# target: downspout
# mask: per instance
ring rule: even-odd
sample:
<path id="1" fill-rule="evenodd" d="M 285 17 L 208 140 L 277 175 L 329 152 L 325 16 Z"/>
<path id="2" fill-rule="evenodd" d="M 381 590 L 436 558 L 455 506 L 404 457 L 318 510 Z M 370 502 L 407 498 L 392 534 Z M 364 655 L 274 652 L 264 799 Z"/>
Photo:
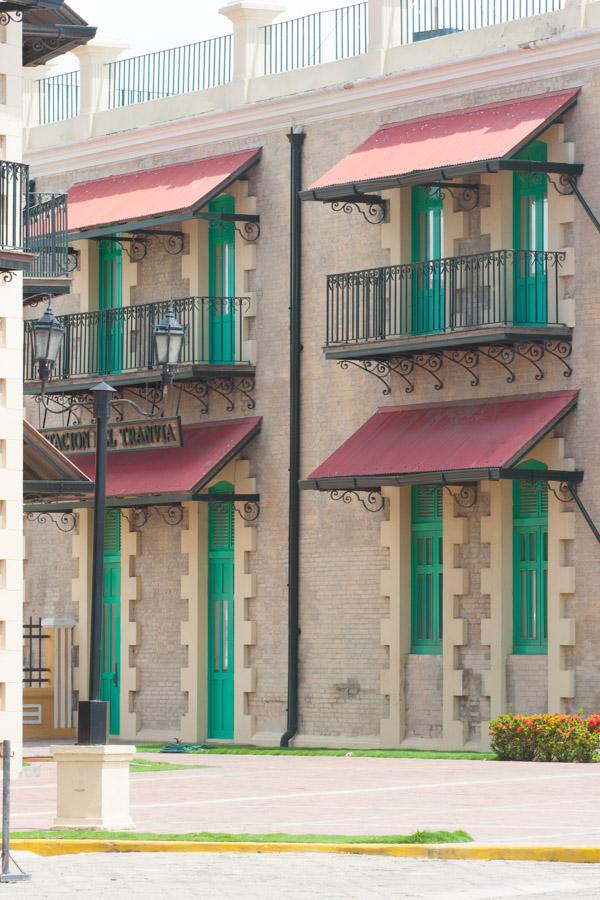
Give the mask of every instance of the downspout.
<path id="1" fill-rule="evenodd" d="M 298 725 L 298 655 L 299 633 L 299 560 L 300 492 L 299 488 L 300 472 L 300 416 L 301 382 L 300 371 L 302 346 L 301 341 L 301 201 L 299 197 L 302 174 L 302 148 L 305 136 L 302 131 L 293 128 L 287 136 L 290 143 L 290 370 L 290 407 L 289 411 L 290 431 L 288 549 L 288 694 L 287 729 L 280 739 L 280 746 L 287 747 L 296 733 Z"/>

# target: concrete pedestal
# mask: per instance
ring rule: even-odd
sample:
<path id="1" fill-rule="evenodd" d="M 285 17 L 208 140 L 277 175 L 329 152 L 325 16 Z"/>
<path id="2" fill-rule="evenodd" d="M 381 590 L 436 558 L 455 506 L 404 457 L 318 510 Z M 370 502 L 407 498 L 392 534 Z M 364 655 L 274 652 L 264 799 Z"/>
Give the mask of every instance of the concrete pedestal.
<path id="1" fill-rule="evenodd" d="M 53 826 L 64 828 L 92 828 L 114 830 L 132 828 L 133 824 L 130 814 L 129 783 L 129 765 L 135 753 L 135 746 L 102 745 L 98 746 L 76 745 L 72 746 L 55 746 L 50 749 L 57 764 L 57 814 Z"/>

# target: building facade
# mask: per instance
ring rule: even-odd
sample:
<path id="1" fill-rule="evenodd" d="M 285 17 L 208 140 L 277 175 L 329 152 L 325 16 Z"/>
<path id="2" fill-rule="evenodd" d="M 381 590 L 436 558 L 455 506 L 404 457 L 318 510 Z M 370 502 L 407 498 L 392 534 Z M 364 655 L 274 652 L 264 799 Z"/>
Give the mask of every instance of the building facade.
<path id="1" fill-rule="evenodd" d="M 52 304 L 65 328 L 64 346 L 42 397 L 26 325 L 24 377 L 28 418 L 89 477 L 94 477 L 87 393 L 102 378 L 140 408 L 116 404 L 109 452 L 102 681 L 114 740 L 230 741 L 271 745 L 282 739 L 307 746 L 484 748 L 489 720 L 502 712 L 595 711 L 600 703 L 596 663 L 600 626 L 595 615 L 597 542 L 577 503 L 600 515 L 596 454 L 594 349 L 600 323 L 595 308 L 597 222 L 598 38 L 600 3 L 549 3 L 533 16 L 473 22 L 413 19 L 407 6 L 388 0 L 370 0 L 318 22 L 342 43 L 302 41 L 301 24 L 274 23 L 277 8 L 239 1 L 223 9 L 234 35 L 201 45 L 212 74 L 192 79 L 195 64 L 185 63 L 186 79 L 160 94 L 147 56 L 134 65 L 115 60 L 122 48 L 91 45 L 78 50 L 81 71 L 57 83 L 42 73 L 32 88 L 25 152 L 38 190 L 68 194 L 70 278 Z M 91 506 L 29 504 L 26 616 L 73 618 L 73 699 L 86 697 L 92 524 Z M 181 359 L 165 392 L 152 346 L 154 327 L 170 310 L 186 329 Z M 60 533 L 50 519 L 74 509 L 73 530 Z M 61 92 L 60 117 L 44 105 L 51 91 Z"/>

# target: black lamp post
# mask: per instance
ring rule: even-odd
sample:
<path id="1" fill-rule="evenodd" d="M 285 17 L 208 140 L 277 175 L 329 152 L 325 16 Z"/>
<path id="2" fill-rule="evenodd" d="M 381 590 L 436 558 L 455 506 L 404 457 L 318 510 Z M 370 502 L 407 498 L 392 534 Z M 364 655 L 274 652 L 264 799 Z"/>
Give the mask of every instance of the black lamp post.
<path id="1" fill-rule="evenodd" d="M 106 744 L 108 739 L 108 702 L 100 699 L 101 679 L 102 609 L 103 599 L 105 511 L 106 500 L 107 434 L 111 395 L 117 392 L 105 382 L 101 382 L 91 389 L 94 400 L 94 415 L 96 422 L 96 439 L 95 458 L 96 462 L 94 503 L 91 623 L 89 683 L 89 700 L 79 702 L 78 715 L 78 744 Z"/>
<path id="2" fill-rule="evenodd" d="M 173 382 L 173 369 L 179 361 L 186 329 L 176 319 L 173 308 L 170 303 L 166 313 L 161 322 L 154 327 L 154 345 L 156 360 L 162 369 L 162 380 L 165 385 Z"/>
<path id="3" fill-rule="evenodd" d="M 102 612 L 104 577 L 104 541 L 106 498 L 107 435 L 111 406 L 111 395 L 117 393 L 107 382 L 100 382 L 90 390 L 93 397 L 93 412 L 96 424 L 94 514 L 89 685 L 89 700 L 80 700 L 78 708 L 78 745 L 106 744 L 108 740 L 108 702 L 100 699 L 101 683 Z M 44 314 L 33 324 L 34 356 L 43 386 L 49 378 L 64 342 L 65 328 L 55 317 L 49 304 Z M 165 386 L 173 381 L 173 369 L 179 360 L 186 330 L 176 319 L 173 309 L 170 304 L 165 315 L 154 328 L 154 341 L 156 361 L 162 368 L 162 381 Z M 131 403 L 139 412 L 145 415 L 133 401 L 120 399 L 119 402 Z"/>

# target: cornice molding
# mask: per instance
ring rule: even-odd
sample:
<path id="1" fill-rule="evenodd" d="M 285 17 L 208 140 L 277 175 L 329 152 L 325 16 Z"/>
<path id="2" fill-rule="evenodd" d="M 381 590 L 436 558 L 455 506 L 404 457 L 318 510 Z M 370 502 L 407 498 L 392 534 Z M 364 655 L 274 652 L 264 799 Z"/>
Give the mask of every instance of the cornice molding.
<path id="1" fill-rule="evenodd" d="M 55 175 L 112 163 L 117 165 L 155 154 L 164 154 L 228 140 L 242 140 L 297 125 L 309 125 L 362 113 L 383 113 L 398 106 L 494 87 L 504 87 L 573 74 L 584 67 L 600 67 L 600 30 L 596 29 L 565 36 L 557 36 L 512 48 L 460 59 L 440 65 L 385 74 L 356 81 L 250 103 L 233 108 L 221 108 L 186 117 L 111 133 L 74 143 L 25 151 L 24 157 L 31 167 L 33 176 Z"/>

